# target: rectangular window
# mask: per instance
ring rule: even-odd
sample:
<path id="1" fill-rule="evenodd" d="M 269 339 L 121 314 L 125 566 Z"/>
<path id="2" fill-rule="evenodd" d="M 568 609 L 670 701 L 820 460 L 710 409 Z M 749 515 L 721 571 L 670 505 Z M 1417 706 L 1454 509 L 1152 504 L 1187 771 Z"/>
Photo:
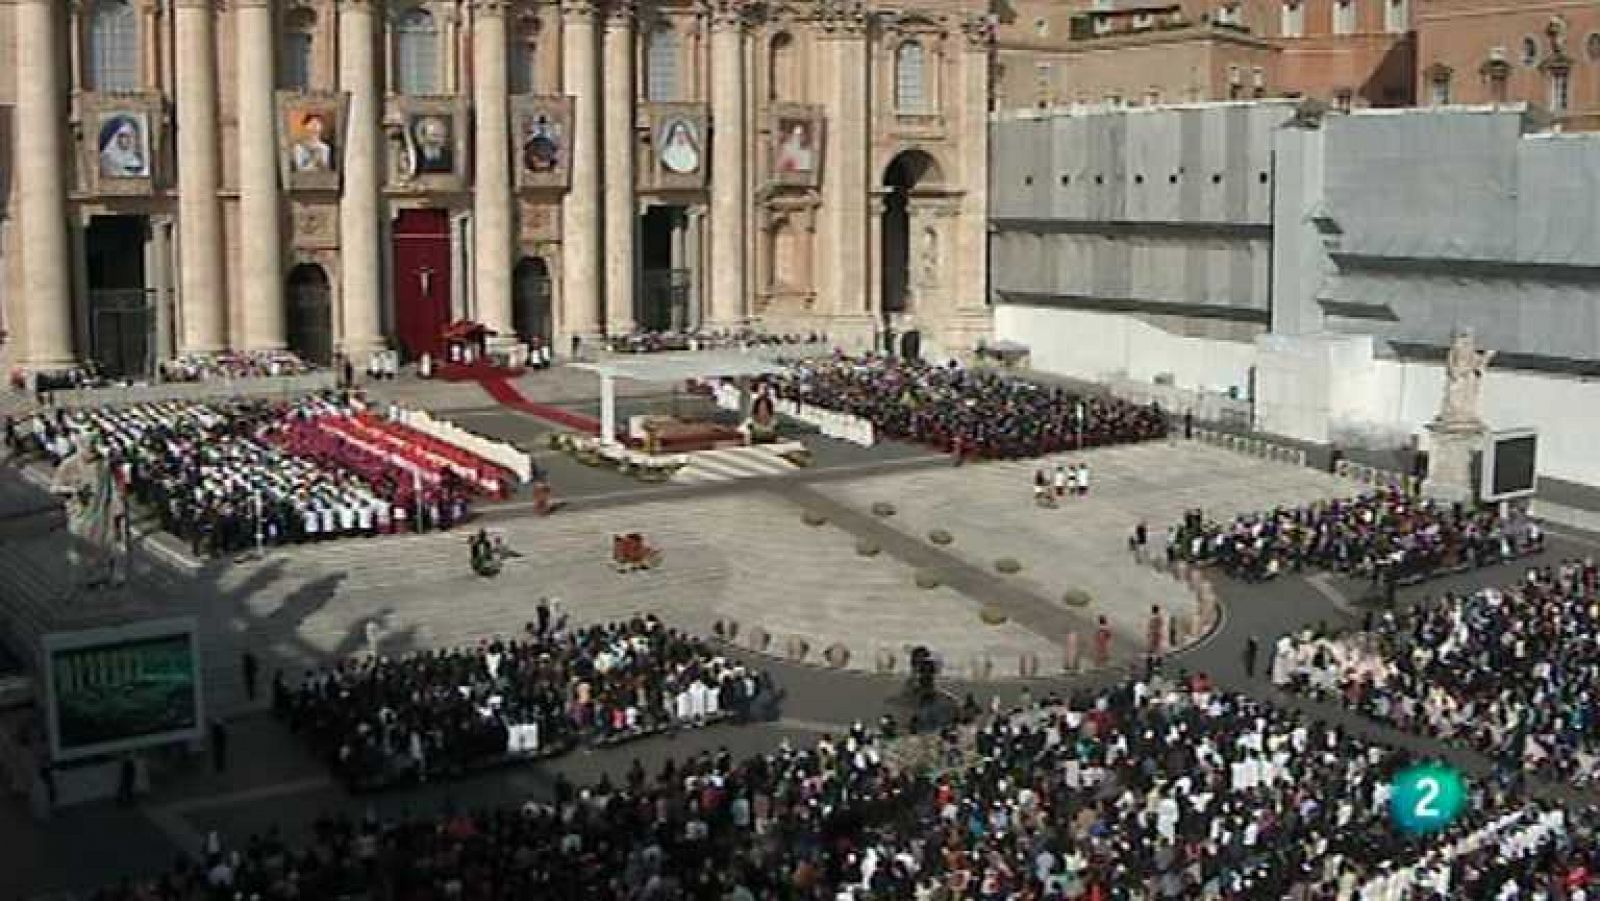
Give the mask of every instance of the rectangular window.
<path id="1" fill-rule="evenodd" d="M 1332 19 L 1332 32 L 1336 35 L 1350 35 L 1356 31 L 1356 13 L 1355 0 L 1335 0 Z"/>
<path id="2" fill-rule="evenodd" d="M 1395 34 L 1400 34 L 1409 31 L 1409 20 L 1407 0 L 1385 0 L 1386 4 L 1385 21 L 1386 31 Z"/>
<path id="3" fill-rule="evenodd" d="M 1435 79 L 1431 84 L 1431 104 L 1435 106 L 1445 106 L 1451 104 L 1451 85 L 1449 79 Z"/>
<path id="4" fill-rule="evenodd" d="M 536 77 L 535 72 L 536 59 L 534 46 L 526 40 L 516 40 L 512 42 L 509 62 L 508 87 L 511 94 L 535 94 Z"/>
<path id="5" fill-rule="evenodd" d="M 1285 0 L 1282 7 L 1281 33 L 1283 37 L 1302 37 L 1304 32 L 1304 5 L 1302 0 Z"/>
<path id="6" fill-rule="evenodd" d="M 287 90 L 305 91 L 311 87 L 313 37 L 309 32 L 291 31 L 282 35 L 280 72 L 280 88 Z"/>
<path id="7" fill-rule="evenodd" d="M 1550 87 L 1550 106 L 1553 112 L 1565 112 L 1569 107 L 1570 101 L 1570 77 L 1569 72 L 1562 70 L 1551 72 Z"/>
<path id="8" fill-rule="evenodd" d="M 1508 102 L 1507 79 L 1503 73 L 1492 73 L 1489 78 L 1491 99 L 1495 104 L 1503 104 Z"/>

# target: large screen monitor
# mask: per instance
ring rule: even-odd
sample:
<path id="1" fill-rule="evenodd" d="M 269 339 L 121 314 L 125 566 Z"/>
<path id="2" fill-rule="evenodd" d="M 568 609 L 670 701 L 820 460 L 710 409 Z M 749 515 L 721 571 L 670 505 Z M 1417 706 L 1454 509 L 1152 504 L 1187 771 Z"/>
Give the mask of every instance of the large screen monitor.
<path id="1" fill-rule="evenodd" d="M 48 634 L 42 640 L 48 723 L 53 759 L 61 762 L 201 738 L 203 723 L 199 652 L 193 619 L 166 619 L 108 628 Z"/>
<path id="2" fill-rule="evenodd" d="M 1488 503 L 1530 497 L 1535 493 L 1537 485 L 1537 432 L 1530 428 L 1494 431 L 1485 443 L 1480 474 L 1479 500 Z"/>

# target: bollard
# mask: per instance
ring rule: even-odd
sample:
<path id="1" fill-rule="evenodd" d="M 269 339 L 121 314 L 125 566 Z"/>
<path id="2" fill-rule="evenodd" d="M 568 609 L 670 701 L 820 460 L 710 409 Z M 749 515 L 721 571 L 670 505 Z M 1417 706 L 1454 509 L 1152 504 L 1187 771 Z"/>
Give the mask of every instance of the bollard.
<path id="1" fill-rule="evenodd" d="M 827 648 L 824 654 L 825 659 L 831 668 L 842 669 L 848 665 L 851 656 L 847 647 L 839 642 L 835 642 Z"/>
<path id="2" fill-rule="evenodd" d="M 893 673 L 896 660 L 894 652 L 888 648 L 880 648 L 877 653 L 876 658 L 876 664 L 877 672 L 884 674 Z"/>
<path id="3" fill-rule="evenodd" d="M 1018 675 L 1023 678 L 1032 678 L 1037 675 L 1038 669 L 1038 660 L 1037 655 L 1025 652 L 1018 658 Z"/>
<path id="4" fill-rule="evenodd" d="M 1073 630 L 1067 634 L 1064 661 L 1064 671 L 1071 673 L 1079 672 L 1081 660 L 1080 653 L 1079 632 Z"/>

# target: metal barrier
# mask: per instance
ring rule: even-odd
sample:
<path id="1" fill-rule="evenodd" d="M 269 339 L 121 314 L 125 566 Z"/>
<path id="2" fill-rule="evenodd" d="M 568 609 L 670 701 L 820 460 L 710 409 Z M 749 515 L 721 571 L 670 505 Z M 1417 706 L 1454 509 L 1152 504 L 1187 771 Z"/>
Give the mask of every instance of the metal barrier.
<path id="1" fill-rule="evenodd" d="M 194 382 L 162 383 L 51 391 L 49 395 L 52 404 L 67 408 L 118 406 L 173 401 L 203 402 L 243 398 L 292 399 L 335 389 L 337 385 L 337 375 L 330 371 L 293 376 L 223 379 Z"/>

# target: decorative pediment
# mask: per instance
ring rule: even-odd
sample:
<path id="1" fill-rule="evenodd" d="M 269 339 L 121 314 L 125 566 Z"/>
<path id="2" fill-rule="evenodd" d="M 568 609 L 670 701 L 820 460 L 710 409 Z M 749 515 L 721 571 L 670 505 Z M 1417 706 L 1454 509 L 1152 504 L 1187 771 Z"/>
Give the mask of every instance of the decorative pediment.
<path id="1" fill-rule="evenodd" d="M 1492 81 L 1503 81 L 1509 78 L 1512 68 L 1511 64 L 1502 57 L 1495 57 L 1485 61 L 1480 67 L 1480 74 L 1486 79 Z"/>
<path id="2" fill-rule="evenodd" d="M 1424 71 L 1424 78 L 1429 84 L 1451 81 L 1455 71 L 1449 66 L 1439 62 L 1435 62 L 1427 67 Z"/>
<path id="3" fill-rule="evenodd" d="M 1539 66 L 1540 70 L 1547 73 L 1563 73 L 1568 72 L 1573 68 L 1574 62 L 1563 50 L 1558 49 L 1553 53 L 1546 57 Z"/>

